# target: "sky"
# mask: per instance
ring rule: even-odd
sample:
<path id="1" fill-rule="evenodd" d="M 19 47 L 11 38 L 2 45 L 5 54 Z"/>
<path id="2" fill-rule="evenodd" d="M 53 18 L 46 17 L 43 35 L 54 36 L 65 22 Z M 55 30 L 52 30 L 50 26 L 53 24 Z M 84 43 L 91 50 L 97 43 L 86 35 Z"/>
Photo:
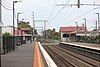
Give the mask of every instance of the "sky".
<path id="1" fill-rule="evenodd" d="M 31 12 L 34 12 L 34 20 L 48 20 L 48 22 L 46 24 L 46 29 L 47 29 L 51 28 L 49 29 L 55 28 L 57 32 L 58 30 L 59 32 L 59 28 L 65 26 L 63 27 L 68 26 L 76 26 L 76 23 L 75 22 L 79 23 L 78 24 L 78 26 L 83 26 L 81 25 L 85 23 L 86 22 L 82 19 L 85 18 L 86 18 L 86 21 L 88 30 L 91 30 L 95 28 L 95 22 L 97 19 L 97 15 L 93 13 L 100 13 L 100 6 L 84 6 L 86 5 L 82 6 L 81 4 L 80 8 L 77 8 L 77 6 L 55 6 L 58 4 L 77 4 L 77 0 L 22 0 L 22 2 L 15 3 L 15 14 L 17 14 L 19 12 L 23 12 L 23 13 L 19 15 L 20 20 L 24 19 L 24 21 L 26 21 L 30 22 L 30 25 L 33 26 L 33 13 Z M 13 21 L 12 23 L 12 10 L 8 10 L 2 7 L 2 21 L 4 24 L 4 26 L 12 25 Z M 3 4 L 6 8 L 11 9 L 12 9 L 12 2 L 15 0 L 2 0 L 2 6 Z M 95 4 L 100 4 L 100 0 L 80 0 L 80 3 L 83 4 L 93 4 L 95 1 Z M 41 30 L 42 30 L 43 25 L 44 26 L 43 22 L 35 22 L 35 27 Z M 17 24 L 16 19 L 16 15 L 15 18 L 15 27 Z M 95 9 L 96 8 L 98 9 Z M 38 28 L 39 27 L 41 28 Z"/>

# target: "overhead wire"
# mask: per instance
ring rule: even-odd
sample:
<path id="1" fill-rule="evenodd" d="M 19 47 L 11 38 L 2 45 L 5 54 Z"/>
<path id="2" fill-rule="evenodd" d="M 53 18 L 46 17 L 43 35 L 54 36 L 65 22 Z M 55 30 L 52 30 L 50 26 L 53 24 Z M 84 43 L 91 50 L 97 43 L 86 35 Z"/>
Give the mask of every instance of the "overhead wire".
<path id="1" fill-rule="evenodd" d="M 51 17 L 56 6 L 56 4 L 58 0 L 55 0 L 52 10 L 48 19 L 49 21 Z"/>
<path id="2" fill-rule="evenodd" d="M 64 22 L 66 20 L 71 16 L 72 13 L 76 10 L 72 9 L 72 10 L 71 9 L 73 6 L 71 6 L 64 16 L 62 16 L 62 18 L 60 19 L 60 23 Z M 64 19 L 64 20 L 62 20 L 63 18 L 66 17 L 67 14 L 67 18 Z M 73 3 L 75 3 L 76 2 L 76 0 Z M 69 13 L 70 10 L 72 11 Z M 68 14 L 69 13 L 69 14 Z"/>
<path id="3" fill-rule="evenodd" d="M 52 22 L 59 14 L 66 6 L 66 5 L 62 7 L 58 12 L 51 20 L 50 22 Z M 68 0 L 66 4 L 68 4 L 70 0 Z"/>
<path id="4" fill-rule="evenodd" d="M 68 11 L 66 12 L 66 14 L 65 14 L 59 19 L 55 22 L 62 23 L 62 21 L 61 21 L 68 13 L 71 10 L 71 6 Z M 59 26 L 59 24 L 56 25 Z M 60 21 L 61 21 L 61 22 Z"/>
<path id="5" fill-rule="evenodd" d="M 70 13 L 70 15 L 69 13 L 66 19 L 61 22 L 63 22 L 68 19 L 75 10 L 73 8 L 71 12 Z"/>
<path id="6" fill-rule="evenodd" d="M 6 9 L 7 10 L 11 11 L 13 10 L 6 7 L 1 3 L 0 3 L 2 7 Z"/>
<path id="7" fill-rule="evenodd" d="M 9 8 L 13 8 L 11 7 L 12 5 L 3 0 L 2 0 L 2 4 Z"/>
<path id="8" fill-rule="evenodd" d="M 96 7 L 98 8 L 95 8 L 91 10 L 90 10 L 83 14 L 77 17 L 72 20 L 70 21 L 72 21 L 81 17 L 81 16 L 85 16 L 84 15 L 89 13 L 95 10 L 100 8 L 100 7 Z M 72 14 L 73 10 L 69 15 L 68 14 L 68 17 L 71 16 L 70 14 Z M 68 12 L 68 11 L 67 10 L 67 12 Z"/>
<path id="9" fill-rule="evenodd" d="M 66 19 L 69 18 L 69 16 L 71 16 L 71 15 L 74 11 L 73 12 L 74 8 L 72 10 L 70 14 L 67 13 L 71 10 L 71 8 L 67 12 L 65 15 L 68 14 L 67 17 L 65 20 L 62 20 L 60 19 L 58 22 L 60 22 L 56 26 L 60 26 Z M 63 18 L 63 17 L 62 17 Z M 61 20 L 61 21 L 60 20 Z"/>
<path id="10" fill-rule="evenodd" d="M 96 7 L 98 8 L 95 8 L 91 10 L 90 10 L 83 14 L 71 20 L 72 21 L 81 17 L 82 16 L 83 16 L 95 10 L 100 8 L 100 7 Z"/>
<path id="11" fill-rule="evenodd" d="M 72 12 L 69 12 L 71 13 L 67 16 L 66 20 L 70 17 L 68 16 L 72 16 L 71 15 L 75 10 L 73 8 Z M 89 11 L 85 13 L 80 16 L 79 16 L 76 18 L 74 19 L 76 19 L 88 13 L 89 13 Z M 99 8 L 94 8 L 93 10 L 89 10 L 92 11 L 94 10 L 97 9 Z"/>
<path id="12" fill-rule="evenodd" d="M 71 15 L 74 9 L 73 9 L 69 15 L 68 12 L 72 9 L 70 8 L 65 15 L 65 17 L 67 13 L 68 15 L 66 19 Z M 65 20 L 61 20 L 58 25 L 57 23 L 57 25 L 58 27 L 60 23 L 61 25 L 64 21 Z"/>
<path id="13" fill-rule="evenodd" d="M 7 2 L 5 0 L 1 0 L 10 6 L 13 6 Z"/>
<path id="14" fill-rule="evenodd" d="M 62 18 L 58 20 L 60 21 L 67 15 L 70 10 L 71 10 L 72 6 L 71 6 L 66 13 L 67 14 L 65 14 L 61 17 Z"/>

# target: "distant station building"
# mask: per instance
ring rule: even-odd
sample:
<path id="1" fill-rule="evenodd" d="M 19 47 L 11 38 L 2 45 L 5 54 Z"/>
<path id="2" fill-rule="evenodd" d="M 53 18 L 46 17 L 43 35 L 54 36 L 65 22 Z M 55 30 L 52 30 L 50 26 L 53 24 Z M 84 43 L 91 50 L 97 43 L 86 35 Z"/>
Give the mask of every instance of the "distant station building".
<path id="1" fill-rule="evenodd" d="M 75 37 L 78 36 L 84 36 L 89 34 L 87 34 L 87 30 L 84 26 L 80 26 L 74 27 L 76 26 L 72 26 L 68 27 L 60 27 L 61 39 L 62 42 L 70 42 L 75 41 Z"/>

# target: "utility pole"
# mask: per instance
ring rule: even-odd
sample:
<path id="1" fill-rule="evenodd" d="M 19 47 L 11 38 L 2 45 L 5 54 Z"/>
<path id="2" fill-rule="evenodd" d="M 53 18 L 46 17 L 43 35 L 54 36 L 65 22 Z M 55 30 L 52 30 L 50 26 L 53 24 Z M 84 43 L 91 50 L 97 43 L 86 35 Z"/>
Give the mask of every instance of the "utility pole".
<path id="1" fill-rule="evenodd" d="M 15 7 L 14 9 L 15 3 L 20 2 L 22 1 L 13 1 L 13 50 L 15 50 L 15 18 L 14 20 L 15 12 Z"/>
<path id="2" fill-rule="evenodd" d="M 1 1 L 3 0 L 0 0 L 0 54 L 1 52 L 3 43 L 2 45 L 2 29 L 3 25 L 2 20 L 2 12 Z"/>
<path id="3" fill-rule="evenodd" d="M 99 17 L 100 14 L 98 13 L 93 13 L 98 15 L 98 20 L 97 18 L 98 22 L 97 24 L 98 24 L 97 32 L 99 36 L 100 28 L 100 15 Z"/>
<path id="4" fill-rule="evenodd" d="M 17 13 L 17 29 L 18 31 L 17 31 L 17 34 L 19 36 L 19 28 L 18 28 L 18 24 L 20 21 L 19 21 L 19 16 L 21 13 L 19 12 L 19 13 Z M 22 12 L 22 13 L 24 13 Z"/>
<path id="5" fill-rule="evenodd" d="M 76 29 L 77 27 L 76 32 L 76 36 L 78 33 L 78 22 L 74 22 L 76 23 Z"/>
<path id="6" fill-rule="evenodd" d="M 19 30 L 18 26 L 19 21 L 20 23 L 19 19 L 19 15 L 22 13 L 18 12 L 20 13 L 17 13 L 17 41 L 19 41 L 19 32 L 20 28 Z M 22 46 L 22 43 L 21 44 Z"/>
<path id="7" fill-rule="evenodd" d="M 46 21 L 44 21 L 44 26 L 45 38 L 46 40 Z"/>
<path id="8" fill-rule="evenodd" d="M 96 23 L 96 34 L 98 34 L 97 24 L 97 20 Z"/>
<path id="9" fill-rule="evenodd" d="M 19 36 L 19 30 L 18 26 L 19 20 L 19 14 L 21 13 L 17 13 L 17 36 Z"/>
<path id="10" fill-rule="evenodd" d="M 78 4 L 77 5 L 79 9 L 80 7 L 80 0 L 78 0 Z"/>
<path id="11" fill-rule="evenodd" d="M 100 26 L 99 17 L 99 13 L 95 13 L 98 15 L 98 36 L 100 31 Z"/>
<path id="12" fill-rule="evenodd" d="M 1 20 L 1 12 L 2 10 L 1 10 L 1 0 L 0 0 L 0 23 L 2 23 L 2 20 Z M 3 31 L 1 30 L 1 25 L 0 25 L 0 35 L 1 35 L 1 31 Z M 1 46 L 1 41 L 0 41 L 0 46 Z M 0 38 L 2 37 L 0 36 Z M 2 40 L 0 39 L 0 40 Z"/>
<path id="13" fill-rule="evenodd" d="M 85 40 L 86 42 L 86 37 L 87 31 L 86 22 L 86 18 L 83 18 L 84 21 L 85 19 Z"/>
<path id="14" fill-rule="evenodd" d="M 13 45 L 13 50 L 15 50 L 15 26 L 14 28 L 15 24 L 14 20 L 15 12 L 14 6 L 15 4 L 14 3 L 17 3 L 17 1 L 13 1 Z"/>
<path id="15" fill-rule="evenodd" d="M 35 27 L 34 16 L 34 12 L 32 12 L 33 14 L 33 29 L 32 38 L 32 42 L 35 35 Z"/>
<path id="16" fill-rule="evenodd" d="M 1 47 L 2 43 L 1 45 L 2 42 L 2 38 L 1 33 L 2 35 L 2 31 L 1 24 L 0 27 L 0 56 L 1 54 L 2 45 Z M 2 23 L 1 16 L 1 0 L 0 1 L 0 24 Z M 0 64 L 1 67 L 1 62 Z M 1 57 L 0 60 L 1 61 Z"/>
<path id="17" fill-rule="evenodd" d="M 76 22 L 76 27 L 78 27 L 78 23 L 76 21 L 75 24 Z"/>

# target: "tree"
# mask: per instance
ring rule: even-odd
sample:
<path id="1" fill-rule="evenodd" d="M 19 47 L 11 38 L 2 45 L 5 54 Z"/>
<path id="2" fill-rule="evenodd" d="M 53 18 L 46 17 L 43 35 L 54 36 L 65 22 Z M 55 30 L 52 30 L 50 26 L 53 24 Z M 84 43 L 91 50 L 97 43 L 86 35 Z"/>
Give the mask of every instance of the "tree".
<path id="1" fill-rule="evenodd" d="M 4 51 L 5 54 L 5 48 L 6 50 L 9 46 L 9 43 L 8 42 L 10 37 L 12 37 L 12 36 L 9 32 L 5 32 L 3 35 L 3 47 L 2 48 Z"/>
<path id="2" fill-rule="evenodd" d="M 10 33 L 6 32 L 3 34 L 3 37 L 12 37 Z"/>
<path id="3" fill-rule="evenodd" d="M 54 27 L 51 31 L 51 29 L 46 30 L 46 37 L 50 39 L 60 39 L 60 33 L 55 31 Z M 43 33 L 43 38 L 45 35 L 45 31 L 41 32 Z"/>
<path id="4" fill-rule="evenodd" d="M 18 23 L 18 28 L 31 28 L 31 25 L 30 27 L 29 22 L 20 21 L 20 23 Z"/>
<path id="5" fill-rule="evenodd" d="M 32 34 L 33 29 L 29 24 L 29 22 L 20 21 L 20 23 L 18 23 L 18 29 L 25 28 L 29 28 L 31 29 L 27 32 L 25 33 L 30 34 Z"/>

